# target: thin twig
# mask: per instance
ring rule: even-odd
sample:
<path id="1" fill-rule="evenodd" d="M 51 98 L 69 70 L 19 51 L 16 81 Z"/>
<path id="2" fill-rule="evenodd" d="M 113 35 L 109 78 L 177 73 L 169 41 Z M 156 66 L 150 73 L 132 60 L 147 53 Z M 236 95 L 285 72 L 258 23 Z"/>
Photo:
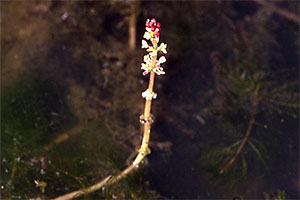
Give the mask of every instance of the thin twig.
<path id="1" fill-rule="evenodd" d="M 108 176 L 108 177 L 87 188 L 75 191 L 58 197 L 53 200 L 64 200 L 71 199 L 82 196 L 83 195 L 97 190 L 101 188 L 110 180 L 111 176 Z"/>
<path id="2" fill-rule="evenodd" d="M 292 13 L 288 11 L 278 7 L 264 0 L 254 0 L 256 3 L 261 5 L 268 6 L 277 14 L 298 24 L 300 23 L 300 17 L 296 14 Z"/>
<path id="3" fill-rule="evenodd" d="M 13 165 L 10 178 L 6 185 L 6 187 L 10 187 L 14 178 L 17 167 L 17 163 L 16 159 L 18 158 L 14 158 Z"/>
<path id="4" fill-rule="evenodd" d="M 130 51 L 134 51 L 136 46 L 136 21 L 137 5 L 137 1 L 133 1 L 130 5 L 130 9 L 129 24 L 129 47 Z"/>
<path id="5" fill-rule="evenodd" d="M 82 132 L 85 128 L 85 126 L 84 125 L 80 123 L 80 124 L 73 128 L 67 132 L 66 132 L 59 134 L 59 136 L 55 138 L 55 140 L 49 144 L 44 147 L 45 150 L 49 150 L 53 148 L 54 146 L 62 143 L 69 139 L 70 137 L 78 134 Z"/>

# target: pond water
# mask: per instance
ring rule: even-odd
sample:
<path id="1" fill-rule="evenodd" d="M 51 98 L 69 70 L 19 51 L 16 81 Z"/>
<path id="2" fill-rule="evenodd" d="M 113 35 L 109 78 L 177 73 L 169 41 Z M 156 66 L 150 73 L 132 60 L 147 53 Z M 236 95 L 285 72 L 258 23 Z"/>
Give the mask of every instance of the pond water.
<path id="1" fill-rule="evenodd" d="M 161 41 L 168 44 L 168 50 L 165 76 L 156 77 L 154 89 L 159 98 L 153 102 L 152 109 L 155 119 L 151 133 L 151 153 L 139 167 L 132 172 L 130 176 L 113 185 L 83 196 L 82 199 L 231 199 L 235 197 L 242 199 L 263 199 L 270 195 L 275 198 L 284 193 L 285 199 L 299 199 L 299 25 L 275 13 L 267 7 L 261 7 L 253 2 L 243 4 L 238 2 L 146 2 L 141 1 L 137 8 L 136 38 L 139 45 L 144 32 L 144 22 L 150 15 L 159 18 L 162 24 Z M 78 189 L 83 189 L 112 174 L 116 174 L 128 166 L 136 154 L 141 141 L 141 128 L 138 120 L 144 105 L 141 93 L 147 86 L 149 77 L 143 77 L 138 66 L 145 52 L 137 47 L 133 53 L 128 50 L 128 19 L 131 4 L 99 1 L 37 2 L 2 2 L 1 41 L 1 199 L 26 199 L 33 198 L 50 199 Z M 228 171 L 221 171 L 235 154 L 249 129 L 249 136 L 241 152 Z M 280 6 L 294 14 L 294 3 L 279 3 L 275 6 Z"/>

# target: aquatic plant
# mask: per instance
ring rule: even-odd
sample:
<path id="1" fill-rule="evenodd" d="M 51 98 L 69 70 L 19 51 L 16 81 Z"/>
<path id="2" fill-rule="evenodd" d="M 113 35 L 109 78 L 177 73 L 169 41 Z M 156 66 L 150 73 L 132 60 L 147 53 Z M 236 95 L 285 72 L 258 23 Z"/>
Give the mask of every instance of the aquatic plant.
<path id="1" fill-rule="evenodd" d="M 153 117 L 150 112 L 151 112 L 151 105 L 152 99 L 156 99 L 157 95 L 153 90 L 155 74 L 160 75 L 165 74 L 165 73 L 160 65 L 166 61 L 166 57 L 162 56 L 157 60 L 157 56 L 160 51 L 166 54 L 167 53 L 166 48 L 166 44 L 162 43 L 158 46 L 160 30 L 160 23 L 153 19 L 150 22 L 149 18 L 146 23 L 146 31 L 144 35 L 144 38 L 151 41 L 152 46 L 148 45 L 148 41 L 142 40 L 142 48 L 146 48 L 149 53 L 144 56 L 144 63 L 141 64 L 141 69 L 144 70 L 143 75 L 150 73 L 148 89 L 142 93 L 142 97 L 147 101 L 145 103 L 144 114 L 140 116 L 140 123 L 144 125 L 144 135 L 141 147 L 140 147 L 138 156 L 136 158 L 133 163 L 134 165 L 138 165 L 145 156 L 151 152 L 148 146 L 149 142 L 150 136 L 151 123 L 153 123 Z"/>
<path id="2" fill-rule="evenodd" d="M 261 33 L 252 32 L 251 34 L 247 32 L 245 27 L 238 25 L 225 16 L 225 21 L 230 28 L 232 37 L 230 40 L 232 45 L 230 49 L 231 53 L 227 58 L 222 51 L 215 51 L 210 55 L 213 66 L 213 76 L 215 83 L 215 88 L 214 97 L 211 106 L 212 113 L 216 119 L 217 124 L 214 131 L 219 138 L 218 142 L 214 141 L 204 149 L 201 149 L 202 164 L 212 176 L 215 183 L 226 182 L 226 186 L 232 189 L 240 189 L 242 181 L 249 180 L 256 174 L 260 176 L 265 176 L 271 174 L 275 171 L 277 166 L 276 162 L 283 162 L 278 160 L 277 161 L 279 144 L 284 146 L 282 141 L 286 141 L 286 133 L 289 133 L 289 137 L 297 137 L 296 132 L 287 130 L 288 126 L 296 123 L 299 116 L 299 84 L 298 69 L 289 64 L 283 65 L 278 65 L 273 61 L 274 57 L 273 52 L 268 48 L 273 47 L 272 42 L 277 41 L 272 35 L 267 39 L 262 39 Z M 263 21 L 257 20 L 252 26 L 265 26 Z M 263 34 L 270 34 L 270 30 L 265 30 Z"/>
<path id="3" fill-rule="evenodd" d="M 167 44 L 162 43 L 158 46 L 161 27 L 160 23 L 154 19 L 147 19 L 145 26 L 146 30 L 143 37 L 147 40 L 142 40 L 142 48 L 145 48 L 148 54 L 144 56 L 144 63 L 141 64 L 141 69 L 144 70 L 143 75 L 150 74 L 148 86 L 147 90 L 142 93 L 142 97 L 146 99 L 145 100 L 144 114 L 140 116 L 140 122 L 144 127 L 142 144 L 138 150 L 138 153 L 132 164 L 118 174 L 114 176 L 110 175 L 93 185 L 89 187 L 66 194 L 54 199 L 58 200 L 62 200 L 75 198 L 88 193 L 93 192 L 101 188 L 105 185 L 111 185 L 117 182 L 127 176 L 130 172 L 139 167 L 140 164 L 146 155 L 150 154 L 149 142 L 150 138 L 151 129 L 151 125 L 155 119 L 151 113 L 151 109 L 152 99 L 156 99 L 157 95 L 153 90 L 155 75 L 161 75 L 165 74 L 165 73 L 161 65 L 162 63 L 167 62 L 165 56 L 161 56 L 158 60 L 157 58 L 160 51 L 161 52 L 166 55 L 167 51 Z"/>
<path id="4" fill-rule="evenodd" d="M 214 172 L 216 176 L 226 178 L 227 182 L 234 174 L 240 174 L 239 179 L 245 178 L 248 170 L 254 168 L 249 164 L 254 161 L 258 161 L 255 167 L 256 169 L 261 168 L 269 170 L 270 163 L 271 139 L 274 140 L 276 135 L 280 135 L 280 124 L 291 119 L 297 118 L 297 113 L 300 106 L 299 103 L 298 82 L 293 75 L 291 70 L 274 70 L 271 74 L 270 67 L 263 60 L 256 55 L 252 55 L 248 52 L 239 50 L 239 54 L 235 56 L 235 60 L 231 60 L 225 63 L 220 60 L 217 55 L 213 55 L 214 73 L 216 84 L 216 99 L 213 104 L 214 111 L 223 124 L 220 128 L 227 137 L 227 142 L 224 142 L 216 147 L 212 147 L 205 155 L 207 163 L 206 164 L 216 169 Z M 281 81 L 290 79 L 288 83 Z M 278 121 L 278 124 L 274 124 L 274 120 Z M 239 122 L 238 126 L 235 122 Z"/>

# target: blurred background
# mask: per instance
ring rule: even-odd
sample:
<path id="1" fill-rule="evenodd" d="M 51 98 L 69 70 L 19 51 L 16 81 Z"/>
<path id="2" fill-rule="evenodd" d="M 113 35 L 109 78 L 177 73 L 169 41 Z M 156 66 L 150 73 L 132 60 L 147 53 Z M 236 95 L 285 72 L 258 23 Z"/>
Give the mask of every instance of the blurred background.
<path id="1" fill-rule="evenodd" d="M 150 143 L 151 153 L 134 173 L 118 183 L 82 197 L 79 199 L 231 199 L 235 197 L 241 199 L 299 199 L 299 1 L 265 1 L 261 0 L 245 1 L 118 1 L 114 0 L 58 1 L 32 1 L 1 1 L 1 199 L 52 198 L 93 184 L 110 174 L 115 174 L 130 164 L 136 153 L 142 138 L 141 126 L 138 119 L 143 110 L 142 92 L 147 88 L 148 78 L 143 76 L 140 67 L 145 52 L 141 45 L 146 19 L 155 17 L 162 25 L 160 41 L 168 44 L 167 62 L 164 67 L 166 75 L 157 77 L 154 90 L 158 93 L 158 99 L 153 102 L 152 112 L 155 116 Z"/>

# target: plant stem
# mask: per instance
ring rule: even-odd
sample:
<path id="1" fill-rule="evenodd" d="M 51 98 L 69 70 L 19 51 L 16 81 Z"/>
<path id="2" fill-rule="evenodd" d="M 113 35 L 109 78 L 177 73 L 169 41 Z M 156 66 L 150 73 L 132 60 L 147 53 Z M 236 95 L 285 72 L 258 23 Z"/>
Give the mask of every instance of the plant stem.
<path id="1" fill-rule="evenodd" d="M 259 101 L 259 99 L 255 99 L 253 100 L 252 109 L 248 112 L 250 112 L 250 118 L 246 132 L 244 137 L 242 138 L 241 143 L 237 150 L 235 154 L 226 165 L 220 172 L 221 174 L 228 171 L 228 170 L 233 164 L 236 160 L 240 154 L 246 143 L 247 142 L 254 124 L 255 122 L 255 117 L 254 117 L 256 113 L 257 108 Z"/>
<path id="2" fill-rule="evenodd" d="M 248 127 L 245 135 L 241 141 L 241 143 L 239 147 L 238 148 L 238 149 L 235 154 L 227 164 L 220 172 L 223 173 L 227 171 L 233 164 L 237 158 L 240 154 L 244 146 L 248 140 L 250 134 L 254 123 L 255 122 L 254 118 L 251 118 L 248 124 Z"/>
<path id="3" fill-rule="evenodd" d="M 142 142 L 140 150 L 138 154 L 133 163 L 134 165 L 138 165 L 144 158 L 147 154 L 147 151 L 149 151 L 149 146 L 148 148 L 150 138 L 150 134 L 151 124 L 149 123 L 145 123 L 144 126 L 144 133 Z M 148 100 L 147 99 L 145 103 L 144 114 L 144 118 L 150 118 L 151 116 L 151 107 L 152 99 Z M 150 94 L 153 92 L 154 83 L 155 73 L 152 71 L 151 70 L 149 81 L 148 90 Z M 157 55 L 153 57 L 152 66 L 154 66 L 156 65 Z M 153 43 L 154 50 L 155 49 L 157 49 L 157 44 L 155 40 Z"/>
<path id="4" fill-rule="evenodd" d="M 147 151 L 150 138 L 150 131 L 151 127 L 150 123 L 145 123 L 144 126 L 144 133 L 142 142 L 141 146 L 140 151 L 135 159 L 133 163 L 134 165 L 138 165 L 144 158 L 147 154 L 145 151 Z M 144 116 L 145 118 L 149 118 L 150 116 L 151 106 L 152 100 L 146 100 L 144 112 Z M 148 89 L 151 94 L 153 90 L 153 89 L 155 73 L 152 71 L 150 75 L 150 77 Z"/>
<path id="5" fill-rule="evenodd" d="M 273 5 L 274 4 L 267 1 L 263 0 L 254 0 L 256 3 L 264 6 L 268 6 L 270 10 L 273 10 L 271 11 L 279 15 L 280 15 L 280 16 L 290 20 L 291 21 L 296 22 L 294 23 L 298 24 L 300 23 L 300 19 L 298 15 L 296 14 L 283 9 L 277 6 Z"/>
<path id="6" fill-rule="evenodd" d="M 66 194 L 53 199 L 54 200 L 66 200 L 71 199 L 82 196 L 83 195 L 97 190 L 104 186 L 109 180 L 110 180 L 111 176 L 109 176 L 104 179 L 103 179 L 97 183 L 87 188 L 79 190 L 69 193 Z"/>

